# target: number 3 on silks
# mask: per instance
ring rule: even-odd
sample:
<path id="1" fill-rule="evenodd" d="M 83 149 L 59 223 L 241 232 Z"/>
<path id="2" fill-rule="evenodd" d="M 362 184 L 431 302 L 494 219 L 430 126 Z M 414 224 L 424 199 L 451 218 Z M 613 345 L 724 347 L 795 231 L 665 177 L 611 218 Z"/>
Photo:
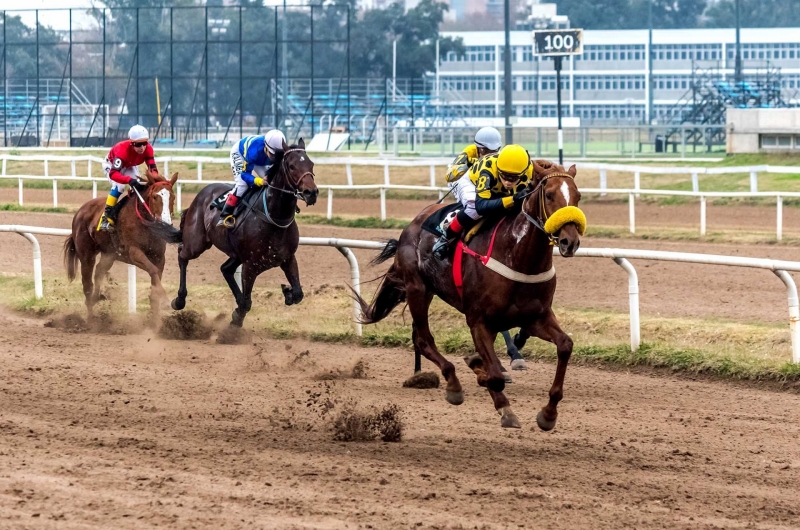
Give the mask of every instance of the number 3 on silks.
<path id="1" fill-rule="evenodd" d="M 123 163 L 121 159 L 116 157 L 113 163 L 114 168 L 118 170 L 121 168 Z"/>

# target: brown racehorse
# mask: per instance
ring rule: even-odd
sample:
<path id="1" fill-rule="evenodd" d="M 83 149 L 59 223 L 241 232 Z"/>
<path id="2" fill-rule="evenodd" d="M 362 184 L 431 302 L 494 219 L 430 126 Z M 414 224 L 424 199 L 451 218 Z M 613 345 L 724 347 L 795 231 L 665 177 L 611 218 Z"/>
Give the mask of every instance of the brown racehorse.
<path id="1" fill-rule="evenodd" d="M 81 275 L 87 310 L 91 319 L 94 305 L 101 299 L 100 291 L 102 283 L 115 260 L 134 265 L 148 273 L 151 279 L 150 304 L 154 319 L 158 316 L 160 302 L 166 299 L 166 293 L 161 284 L 161 278 L 165 262 L 166 243 L 149 230 L 153 224 L 171 223 L 171 213 L 174 207 L 173 187 L 178 178 L 178 173 L 174 173 L 171 179 L 167 180 L 159 175 L 153 175 L 148 171 L 146 175 L 147 189 L 140 193 L 146 204 L 142 204 L 136 193 L 132 192 L 120 209 L 114 232 L 98 231 L 97 227 L 105 205 L 105 198 L 93 199 L 82 206 L 73 218 L 72 233 L 64 243 L 64 260 L 69 280 L 74 280 L 78 261 L 81 266 Z M 96 258 L 100 253 L 100 260 L 95 269 Z"/>
<path id="2" fill-rule="evenodd" d="M 430 252 L 436 236 L 422 229 L 423 221 L 442 205 L 432 205 L 423 210 L 402 233 L 399 240 L 390 240 L 374 262 L 379 263 L 394 256 L 394 262 L 382 280 L 374 299 L 369 305 L 360 297 L 364 323 L 374 323 L 384 318 L 399 304 L 406 300 L 413 320 L 412 338 L 416 354 L 424 356 L 438 366 L 446 381 L 446 400 L 455 405 L 463 403 L 463 392 L 453 364 L 439 353 L 429 327 L 429 306 L 435 294 L 465 315 L 478 355 L 466 360 L 477 376 L 479 384 L 488 388 L 503 427 L 519 428 L 520 424 L 503 392 L 505 383 L 494 347 L 497 333 L 515 327 L 522 328 L 521 338 L 534 336 L 556 344 L 558 361 L 555 378 L 549 393 L 549 403 L 536 415 L 540 429 L 549 430 L 555 426 L 565 373 L 573 345 L 572 340 L 559 326 L 551 306 L 556 287 L 551 242 L 557 245 L 562 256 L 573 256 L 580 244 L 580 236 L 585 226 L 585 218 L 577 207 L 580 194 L 574 181 L 575 165 L 568 170 L 545 161 L 536 161 L 533 181 L 518 213 L 509 215 L 495 229 L 479 232 L 468 246 L 479 254 L 488 255 L 509 270 L 502 275 L 467 253 L 463 254 L 463 293 L 460 297 L 454 280 L 452 260 L 440 262 Z M 517 280 L 507 279 L 517 273 Z"/>
<path id="3" fill-rule="evenodd" d="M 224 184 L 211 185 L 202 189 L 181 217 L 180 230 L 169 230 L 161 236 L 170 242 L 179 243 L 180 285 L 178 295 L 171 303 L 174 310 L 184 309 L 187 295 L 186 276 L 188 262 L 200 256 L 213 245 L 230 257 L 221 267 L 221 271 L 235 298 L 238 307 L 232 313 L 231 326 L 241 327 L 245 317 L 251 306 L 251 294 L 256 279 L 262 272 L 280 265 L 291 286 L 283 286 L 286 305 L 298 304 L 303 298 L 295 252 L 299 244 L 299 231 L 294 219 L 298 198 L 313 206 L 319 193 L 314 181 L 314 164 L 307 155 L 302 137 L 297 145 L 283 145 L 283 152 L 270 171 L 267 184 L 251 196 L 251 206 L 237 218 L 235 229 L 216 226 L 220 211 L 209 207 L 211 202 L 232 186 Z M 235 283 L 234 272 L 242 264 L 242 289 Z"/>

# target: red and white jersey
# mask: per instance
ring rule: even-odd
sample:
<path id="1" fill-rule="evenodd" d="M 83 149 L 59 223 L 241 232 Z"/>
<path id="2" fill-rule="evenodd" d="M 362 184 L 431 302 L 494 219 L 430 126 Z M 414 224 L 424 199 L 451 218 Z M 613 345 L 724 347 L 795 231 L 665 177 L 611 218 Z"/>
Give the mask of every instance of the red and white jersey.
<path id="1" fill-rule="evenodd" d="M 155 165 L 153 146 L 149 142 L 142 154 L 137 153 L 129 140 L 124 140 L 112 147 L 107 157 L 113 169 L 119 170 L 123 168 L 137 167 L 143 163 L 147 163 L 148 168 Z"/>

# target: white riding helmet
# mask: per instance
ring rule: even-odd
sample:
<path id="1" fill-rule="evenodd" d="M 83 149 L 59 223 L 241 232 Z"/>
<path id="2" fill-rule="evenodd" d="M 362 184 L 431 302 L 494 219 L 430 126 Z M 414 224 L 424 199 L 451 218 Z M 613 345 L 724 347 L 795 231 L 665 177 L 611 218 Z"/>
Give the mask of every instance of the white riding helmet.
<path id="1" fill-rule="evenodd" d="M 143 126 L 138 124 L 131 127 L 129 131 L 129 139 L 132 141 L 140 141 L 149 139 L 149 134 L 147 129 Z"/>
<path id="2" fill-rule="evenodd" d="M 475 142 L 479 147 L 483 147 L 491 151 L 498 151 L 502 145 L 502 139 L 499 131 L 492 127 L 483 127 L 475 134 Z"/>
<path id="3" fill-rule="evenodd" d="M 283 134 L 280 130 L 274 129 L 269 131 L 265 135 L 265 147 L 272 152 L 279 151 L 283 151 L 283 146 L 285 142 L 285 138 Z"/>

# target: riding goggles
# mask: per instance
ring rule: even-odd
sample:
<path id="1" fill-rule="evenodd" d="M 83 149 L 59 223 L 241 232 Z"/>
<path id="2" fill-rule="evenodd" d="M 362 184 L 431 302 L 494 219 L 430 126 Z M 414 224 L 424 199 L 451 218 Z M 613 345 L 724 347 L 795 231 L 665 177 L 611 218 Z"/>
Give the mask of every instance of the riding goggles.
<path id="1" fill-rule="evenodd" d="M 135 147 L 145 147 L 148 145 L 148 141 L 144 140 L 146 141 L 137 141 L 133 142 L 132 140 L 131 144 Z"/>

